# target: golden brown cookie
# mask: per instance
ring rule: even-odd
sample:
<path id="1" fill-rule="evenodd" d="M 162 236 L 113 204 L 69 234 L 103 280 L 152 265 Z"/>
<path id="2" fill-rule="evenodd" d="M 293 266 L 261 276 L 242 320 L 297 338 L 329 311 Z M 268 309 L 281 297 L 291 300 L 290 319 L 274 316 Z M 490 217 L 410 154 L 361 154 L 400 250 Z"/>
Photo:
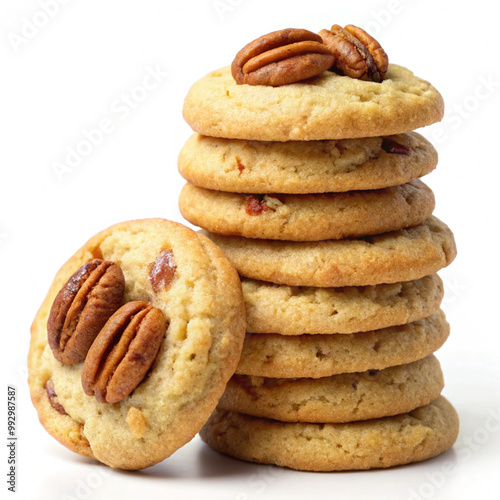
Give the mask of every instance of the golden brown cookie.
<path id="1" fill-rule="evenodd" d="M 346 334 L 378 329 L 412 322 L 427 317 L 438 309 L 444 295 L 443 284 L 437 273 L 413 281 L 358 287 L 345 287 L 329 288 L 288 286 L 242 278 L 242 285 L 247 314 L 248 331 L 254 333 L 276 333 L 284 335 L 319 334 L 341 333 Z"/>
<path id="2" fill-rule="evenodd" d="M 204 232 L 212 241 L 219 245 L 240 275 L 254 279 L 295 286 L 337 287 L 346 286 L 361 286 L 414 280 L 435 272 L 451 263 L 457 254 L 452 232 L 445 224 L 432 216 L 423 223 L 417 226 L 383 234 L 355 239 L 331 240 L 316 242 L 298 242 L 250 239 L 233 236 L 223 236 L 212 233 Z"/>
<path id="3" fill-rule="evenodd" d="M 377 189 L 404 184 L 429 173 L 435 168 L 438 158 L 436 151 L 430 142 L 415 131 L 388 138 L 379 137 L 325 141 L 296 141 L 283 143 L 279 142 L 249 141 L 209 137 L 195 134 L 190 137 L 181 150 L 178 160 L 179 173 L 192 184 L 208 189 L 238 193 L 276 193 L 303 194 Z M 395 149 L 389 139 L 407 147 L 408 151 Z"/>
<path id="4" fill-rule="evenodd" d="M 138 469 L 150 466 L 164 459 L 195 436 L 213 410 L 238 362 L 245 331 L 245 315 L 240 283 L 237 275 L 221 252 L 213 243 L 180 224 L 160 219 L 147 219 L 121 223 L 97 234 L 70 258 L 57 274 L 33 323 L 28 365 L 31 396 L 41 422 L 49 433 L 69 449 L 98 460 L 110 466 L 125 469 Z M 121 268 L 125 279 L 124 304 L 142 300 L 147 304 L 138 308 L 147 312 L 149 304 L 163 313 L 168 325 L 157 356 L 146 376 L 130 395 L 115 404 L 102 402 L 84 392 L 81 379 L 83 362 L 64 364 L 56 360 L 47 342 L 47 319 L 55 296 L 74 272 L 94 258 L 113 262 Z M 138 349 L 130 363 L 143 363 L 144 352 Z M 112 350 L 108 360 L 118 351 Z"/>
<path id="5" fill-rule="evenodd" d="M 183 217 L 192 223 L 214 233 L 252 238 L 299 241 L 314 241 L 364 236 L 392 231 L 420 224 L 431 215 L 435 205 L 433 193 L 420 179 L 406 184 L 378 190 L 323 194 L 299 195 L 247 195 L 208 190 L 188 183 L 184 186 L 179 199 L 179 206 Z"/>
<path id="6" fill-rule="evenodd" d="M 184 103 L 183 114 L 186 121 L 196 131 L 207 136 L 264 141 L 302 141 L 380 136 L 403 133 L 434 123 L 442 118 L 444 111 L 443 99 L 436 89 L 428 82 L 417 77 L 410 70 L 392 63 L 382 83 L 358 80 L 328 71 L 306 81 L 278 87 L 265 86 L 238 85 L 234 80 L 228 67 L 214 71 L 197 81 L 190 89 Z"/>
<path id="7" fill-rule="evenodd" d="M 425 460 L 441 454 L 452 446 L 458 436 L 459 422 L 456 411 L 444 397 L 440 396 L 434 402 L 405 414 L 364 421 L 336 424 L 292 423 L 263 419 L 217 409 L 200 433 L 203 440 L 212 448 L 227 455 L 253 462 L 278 465 L 298 470 L 315 471 L 359 470 L 390 467 Z"/>
<path id="8" fill-rule="evenodd" d="M 338 423 L 385 417 L 408 412 L 433 401 L 439 396 L 444 386 L 443 376 L 437 358 L 431 355 L 413 363 L 390 367 L 380 370 L 372 369 L 362 372 L 342 374 L 319 378 L 270 378 L 241 375 L 234 375 L 230 380 L 218 405 L 219 409 L 287 422 Z"/>
<path id="9" fill-rule="evenodd" d="M 275 334 L 246 334 L 242 355 L 235 373 L 256 376 L 283 378 L 304 377 L 317 378 L 372 369 L 379 369 L 412 362 L 427 356 L 441 347 L 449 336 L 449 327 L 442 310 L 427 318 L 403 325 L 390 327 L 372 331 L 349 334 L 315 335 L 308 334 L 293 336 L 287 336 Z"/>

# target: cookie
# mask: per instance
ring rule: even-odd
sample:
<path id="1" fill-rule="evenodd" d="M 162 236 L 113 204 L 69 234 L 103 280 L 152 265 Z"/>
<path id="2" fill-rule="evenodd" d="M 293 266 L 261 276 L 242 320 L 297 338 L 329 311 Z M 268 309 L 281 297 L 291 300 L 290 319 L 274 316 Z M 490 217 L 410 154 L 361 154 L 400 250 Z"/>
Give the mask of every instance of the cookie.
<path id="1" fill-rule="evenodd" d="M 370 137 L 403 133 L 437 122 L 443 117 L 444 106 L 442 97 L 430 83 L 417 77 L 409 70 L 401 66 L 391 64 L 382 83 L 369 82 L 338 75 L 328 71 L 306 81 L 278 87 L 237 85 L 227 67 L 214 71 L 197 81 L 190 89 L 184 103 L 183 115 L 188 124 L 197 132 L 207 136 L 264 141 L 302 141 Z"/>
<path id="2" fill-rule="evenodd" d="M 405 414 L 371 420 L 339 424 L 287 423 L 253 417 L 238 413 L 217 409 L 200 433 L 203 440 L 212 448 L 227 455 L 253 462 L 278 465 L 300 470 L 315 471 L 361 470 L 390 467 L 425 460 L 441 454 L 452 446 L 458 436 L 459 422 L 455 408 L 441 395 L 434 402 Z"/>
<path id="3" fill-rule="evenodd" d="M 211 241 L 180 224 L 160 219 L 147 219 L 121 223 L 97 234 L 70 258 L 57 274 L 33 323 L 28 365 L 31 396 L 41 422 L 49 433 L 71 450 L 117 468 L 138 469 L 150 466 L 164 459 L 193 438 L 212 412 L 238 362 L 244 337 L 245 317 L 240 281 L 221 251 Z M 83 362 L 64 364 L 56 360 L 47 342 L 47 319 L 55 296 L 75 271 L 93 259 L 104 259 L 120 266 L 125 280 L 124 302 L 145 301 L 161 311 L 167 320 L 168 326 L 153 365 L 144 379 L 131 394 L 115 404 L 103 403 L 83 391 L 81 378 Z M 142 354 L 138 352 L 135 360 L 140 362 Z"/>
<path id="4" fill-rule="evenodd" d="M 444 294 L 443 283 L 436 273 L 414 281 L 359 287 L 322 288 L 314 287 L 295 287 L 242 278 L 242 285 L 247 314 L 247 331 L 253 333 L 276 333 L 284 335 L 321 334 L 329 334 L 333 333 L 348 334 L 399 325 L 419 320 L 430 315 L 438 309 Z"/>
<path id="5" fill-rule="evenodd" d="M 413 363 L 390 367 L 384 369 L 336 375 L 319 378 L 269 378 L 241 375 L 236 375 L 231 378 L 218 405 L 219 409 L 287 422 L 338 423 L 372 419 L 405 413 L 430 403 L 439 396 L 444 386 L 443 376 L 436 356 L 431 355 Z"/>
<path id="6" fill-rule="evenodd" d="M 181 150 L 178 160 L 178 168 L 181 175 L 192 184 L 208 189 L 238 193 L 259 194 L 272 193 L 303 194 L 377 189 L 404 184 L 429 173 L 436 167 L 438 156 L 432 144 L 415 131 L 389 138 L 409 148 L 404 154 L 391 153 L 387 138 L 378 137 L 329 141 L 295 141 L 284 143 L 237 140 L 209 137 L 195 134 L 190 137 Z"/>
<path id="7" fill-rule="evenodd" d="M 441 347 L 449 336 L 449 327 L 442 310 L 427 318 L 403 325 L 385 328 L 378 330 L 342 335 L 337 334 L 327 335 L 307 335 L 287 336 L 275 334 L 246 334 L 242 355 L 235 373 L 256 376 L 282 378 L 305 377 L 316 378 L 345 373 L 358 372 L 374 369 L 383 369 L 388 367 L 412 362 L 429 355 Z"/>
<path id="8" fill-rule="evenodd" d="M 240 275 L 254 279 L 295 286 L 337 287 L 348 286 L 361 286 L 414 280 L 435 272 L 451 263 L 457 254 L 452 232 L 445 224 L 432 216 L 420 225 L 384 234 L 355 239 L 337 240 L 329 240 L 317 242 L 298 242 L 250 239 L 234 236 L 223 236 L 205 232 L 221 248 Z"/>
<path id="9" fill-rule="evenodd" d="M 435 205 L 433 193 L 420 179 L 406 184 L 378 190 L 308 195 L 247 195 L 208 190 L 187 183 L 180 194 L 179 205 L 183 217 L 192 223 L 214 233 L 252 238 L 300 241 L 316 241 L 328 239 L 338 239 L 377 234 L 420 224 L 431 215 Z"/>

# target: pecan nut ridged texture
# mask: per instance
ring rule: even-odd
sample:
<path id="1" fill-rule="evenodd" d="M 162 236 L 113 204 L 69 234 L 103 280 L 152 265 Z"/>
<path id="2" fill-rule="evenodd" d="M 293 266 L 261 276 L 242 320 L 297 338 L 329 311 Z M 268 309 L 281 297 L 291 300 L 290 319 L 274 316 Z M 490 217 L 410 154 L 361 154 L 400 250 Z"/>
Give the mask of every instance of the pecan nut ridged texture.
<path id="1" fill-rule="evenodd" d="M 142 381 L 155 360 L 167 328 L 167 321 L 162 311 L 145 302 L 139 301 L 133 301 L 125 304 L 111 317 L 99 334 L 88 353 L 84 363 L 81 376 L 82 386 L 86 394 L 90 396 L 94 395 L 99 402 L 112 403 L 117 403 L 130 394 Z"/>
<path id="2" fill-rule="evenodd" d="M 363 80 L 372 81 L 380 83 L 383 79 L 388 69 L 388 57 L 384 50 L 377 41 L 366 32 L 360 28 L 353 25 L 346 25 L 344 29 L 338 25 L 333 25 L 330 30 L 321 30 L 319 33 L 324 43 L 331 51 L 335 57 L 335 65 L 331 69 L 349 77 Z"/>
<path id="3" fill-rule="evenodd" d="M 125 280 L 121 268 L 114 262 L 95 259 L 85 264 L 74 273 L 58 293 L 52 305 L 47 324 L 48 342 L 56 359 L 65 364 L 71 364 L 83 361 L 94 340 L 107 321 L 120 306 L 122 302 L 125 288 Z"/>
<path id="4" fill-rule="evenodd" d="M 332 66 L 334 62 L 334 57 L 329 49 L 324 44 L 320 36 L 307 30 L 289 28 L 264 35 L 251 42 L 238 52 L 231 66 L 231 71 L 234 79 L 239 84 L 279 86 L 293 83 L 313 77 L 318 75 Z"/>

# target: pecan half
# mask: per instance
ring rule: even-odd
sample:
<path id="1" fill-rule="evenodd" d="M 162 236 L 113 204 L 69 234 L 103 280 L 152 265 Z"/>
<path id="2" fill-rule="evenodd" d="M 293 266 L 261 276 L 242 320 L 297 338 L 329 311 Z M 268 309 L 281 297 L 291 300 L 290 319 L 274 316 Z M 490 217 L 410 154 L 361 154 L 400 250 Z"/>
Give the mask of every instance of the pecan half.
<path id="1" fill-rule="evenodd" d="M 322 42 L 321 37 L 307 30 L 301 29 L 285 29 L 264 35 L 251 42 L 238 52 L 232 64 L 231 69 L 233 77 L 238 84 L 279 86 L 296 82 L 316 76 L 331 67 L 334 62 L 334 57 L 331 52 Z"/>
<path id="2" fill-rule="evenodd" d="M 353 25 L 348 25 L 343 28 L 338 25 L 333 25 L 331 30 L 321 30 L 319 33 L 324 43 L 331 51 L 335 57 L 335 65 L 332 70 L 336 69 L 343 75 L 358 79 L 378 82 L 382 81 L 388 69 L 388 58 L 386 53 L 377 41 L 362 29 Z"/>
<path id="3" fill-rule="evenodd" d="M 83 361 L 94 340 L 105 323 L 121 305 L 125 287 L 125 281 L 121 268 L 114 262 L 95 259 L 80 267 L 70 278 L 56 296 L 51 308 L 47 325 L 48 342 L 56 359 L 64 364 L 71 364 Z"/>
<path id="4" fill-rule="evenodd" d="M 95 395 L 98 401 L 109 403 L 117 403 L 126 397 L 141 383 L 156 357 L 167 327 L 167 323 L 162 311 L 145 302 L 139 301 L 134 301 L 125 304 L 110 318 L 95 340 L 87 355 L 83 367 L 81 377 L 82 386 L 86 395 Z"/>

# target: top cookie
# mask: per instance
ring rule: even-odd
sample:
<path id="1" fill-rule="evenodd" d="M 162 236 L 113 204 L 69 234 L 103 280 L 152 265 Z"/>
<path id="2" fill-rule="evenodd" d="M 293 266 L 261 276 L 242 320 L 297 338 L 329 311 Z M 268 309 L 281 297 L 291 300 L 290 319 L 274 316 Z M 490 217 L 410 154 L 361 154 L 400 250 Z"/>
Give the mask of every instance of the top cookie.
<path id="1" fill-rule="evenodd" d="M 266 141 L 300 141 L 370 137 L 403 133 L 437 122 L 443 117 L 444 105 L 441 95 L 430 83 L 417 77 L 409 70 L 401 66 L 391 64 L 383 82 L 379 83 L 359 80 L 327 72 L 303 82 L 278 87 L 242 85 L 237 85 L 228 67 L 210 73 L 196 82 L 190 89 L 184 103 L 183 114 L 185 119 L 194 130 L 204 135 L 227 138 Z"/>
<path id="2" fill-rule="evenodd" d="M 31 396 L 41 422 L 50 434 L 73 451 L 95 458 L 108 465 L 124 469 L 140 469 L 161 461 L 194 437 L 211 414 L 238 362 L 245 333 L 245 317 L 241 286 L 237 275 L 221 252 L 212 242 L 180 224 L 160 219 L 148 219 L 117 224 L 91 238 L 59 271 L 34 321 L 28 363 Z M 76 269 L 95 259 L 113 262 L 123 273 L 125 286 L 122 302 L 128 307 L 132 301 L 145 301 L 162 312 L 168 326 L 153 365 L 133 392 L 120 401 L 112 404 L 88 395 L 82 386 L 82 370 L 103 333 L 116 315 L 109 320 L 99 334 L 83 362 L 64 364 L 57 360 L 47 342 L 47 318 L 56 295 Z M 144 363 L 144 350 L 132 350 L 134 361 Z M 123 367 L 122 361 L 106 383 L 108 392 L 112 377 Z M 108 360 L 118 351 L 113 347 Z M 101 375 L 105 365 L 101 362 L 99 369 Z"/>

